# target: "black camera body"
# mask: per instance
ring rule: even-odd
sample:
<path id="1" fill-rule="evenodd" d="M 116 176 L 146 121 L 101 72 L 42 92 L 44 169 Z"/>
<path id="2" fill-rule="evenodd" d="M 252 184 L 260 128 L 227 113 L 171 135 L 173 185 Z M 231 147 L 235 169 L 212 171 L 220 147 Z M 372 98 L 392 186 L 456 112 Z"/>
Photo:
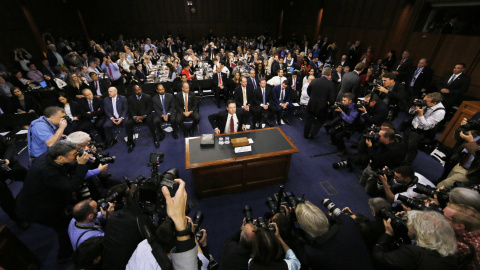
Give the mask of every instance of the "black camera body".
<path id="1" fill-rule="evenodd" d="M 342 109 L 343 110 L 344 110 L 344 106 L 345 107 L 342 102 L 335 102 L 331 107 L 332 110 L 334 110 L 338 108 Z"/>
<path id="2" fill-rule="evenodd" d="M 245 218 L 245 222 L 248 223 L 253 223 L 253 214 L 251 206 L 247 205 L 246 204 L 243 211 Z"/>
<path id="3" fill-rule="evenodd" d="M 118 200 L 123 196 L 117 192 L 115 192 L 111 194 L 111 195 L 104 199 L 98 200 L 97 205 L 98 203 L 99 207 L 105 211 L 109 208 L 109 204 L 107 203 L 112 203 Z"/>
<path id="4" fill-rule="evenodd" d="M 373 174 L 376 178 L 377 177 L 380 175 L 386 175 L 387 179 L 389 179 L 393 177 L 395 171 L 392 169 L 386 168 L 388 169 L 377 169 L 376 172 L 375 170 Z"/>
<path id="5" fill-rule="evenodd" d="M 80 156 L 85 152 L 92 155 L 95 157 L 95 161 L 99 162 L 101 164 L 108 164 L 115 163 L 116 156 L 113 156 L 111 158 L 108 152 L 104 153 L 97 153 L 96 151 L 90 150 L 85 150 L 82 148 L 78 148 L 77 151 Z"/>
<path id="6" fill-rule="evenodd" d="M 68 124 L 72 124 L 73 122 L 72 118 L 71 118 L 67 115 L 65 115 L 61 118 L 65 119 Z"/>
<path id="7" fill-rule="evenodd" d="M 7 173 L 11 171 L 11 168 L 6 164 L 6 160 L 2 159 L 0 159 L 0 171 L 3 175 L 3 173 Z"/>
<path id="8" fill-rule="evenodd" d="M 375 143 L 376 142 L 379 140 L 380 136 L 378 132 L 374 133 L 367 132 L 362 135 L 363 138 L 371 140 L 371 142 Z"/>
<path id="9" fill-rule="evenodd" d="M 443 214 L 443 211 L 441 207 L 430 206 L 426 206 L 423 202 L 423 201 L 418 199 L 406 197 L 406 196 L 399 194 L 398 199 L 399 200 L 408 207 L 414 210 L 418 210 L 425 211 L 431 210 L 439 212 Z"/>
<path id="10" fill-rule="evenodd" d="M 359 109 L 363 107 L 368 108 L 369 102 L 367 102 L 363 100 L 356 103 L 358 104 L 355 104 L 355 108 Z"/>
<path id="11" fill-rule="evenodd" d="M 458 129 L 460 131 L 465 131 L 463 132 L 470 131 L 480 131 L 480 120 L 467 119 L 467 124 L 459 126 Z"/>
<path id="12" fill-rule="evenodd" d="M 423 107 L 426 107 L 427 105 L 427 104 L 426 100 L 420 99 L 417 100 L 412 103 L 412 106 L 421 107 L 419 108 Z"/>
<path id="13" fill-rule="evenodd" d="M 434 197 L 434 195 L 437 195 L 437 199 L 440 205 L 442 206 L 446 206 L 446 205 L 449 201 L 449 195 L 450 189 L 442 189 L 438 190 L 434 187 L 423 185 L 419 183 L 418 182 L 413 190 L 413 191 L 420 194 L 423 194 L 429 197 Z"/>

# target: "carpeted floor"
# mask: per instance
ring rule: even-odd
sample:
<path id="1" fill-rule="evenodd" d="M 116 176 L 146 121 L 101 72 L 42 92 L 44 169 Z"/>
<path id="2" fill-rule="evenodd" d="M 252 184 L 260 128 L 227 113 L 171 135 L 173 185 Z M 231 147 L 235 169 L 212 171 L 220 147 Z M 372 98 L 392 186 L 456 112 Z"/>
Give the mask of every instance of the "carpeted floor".
<path id="1" fill-rule="evenodd" d="M 164 152 L 166 161 L 160 166 L 160 172 L 173 167 L 178 168 L 182 179 L 187 182 L 187 191 L 189 195 L 189 201 L 194 201 L 198 204 L 192 209 L 190 216 L 194 215 L 196 211 L 202 211 L 205 216 L 201 227 L 207 230 L 209 247 L 211 252 L 217 261 L 221 261 L 221 249 L 226 238 L 234 233 L 241 225 L 243 217 L 242 211 L 245 204 L 251 205 L 255 217 L 263 216 L 267 209 L 265 202 L 267 197 L 271 196 L 278 191 L 278 186 L 272 186 L 256 190 L 241 193 L 225 195 L 196 201 L 194 193 L 194 187 L 192 173 L 185 169 L 185 149 L 183 135 L 177 140 L 173 140 L 171 134 L 167 134 L 159 149 L 155 148 L 150 134 L 146 126 L 142 126 L 134 151 L 128 155 L 126 143 L 122 141 L 107 151 L 117 158 L 115 163 L 110 165 L 108 170 L 113 176 L 121 178 L 125 177 L 134 178 L 142 174 L 146 176 L 150 175 L 150 169 L 147 165 L 150 152 Z M 314 140 L 307 140 L 303 138 L 303 129 L 304 121 L 296 117 L 291 126 L 282 124 L 281 128 L 297 147 L 301 153 L 293 154 L 289 177 L 284 190 L 293 192 L 298 196 L 305 194 L 306 199 L 311 201 L 322 209 L 321 202 L 324 198 L 330 198 L 340 209 L 348 205 L 353 212 L 357 212 L 370 216 L 367 202 L 369 198 L 365 193 L 362 187 L 358 182 L 361 170 L 357 167 L 351 172 L 346 169 L 334 170 L 331 164 L 342 160 L 334 154 L 312 158 L 311 155 L 334 152 L 336 147 L 328 144 L 329 137 L 323 128 Z M 36 254 L 43 264 L 43 269 L 73 269 L 72 265 L 57 266 L 55 259 L 58 247 L 55 234 L 52 230 L 34 223 L 27 231 L 20 231 L 2 210 L 0 211 L 0 224 L 6 224 L 17 236 L 24 243 Z M 443 167 L 431 157 L 420 151 L 413 166 L 415 170 L 431 180 L 436 181 L 443 171 Z M 219 110 L 215 105 L 212 97 L 206 97 L 201 100 L 200 111 L 201 118 L 200 127 L 200 133 L 214 133 L 207 119 L 207 115 Z M 15 196 L 21 188 L 22 183 L 15 182 L 10 186 Z M 27 154 L 25 150 L 18 158 L 25 165 L 27 160 Z M 352 137 L 347 143 L 347 147 L 355 143 L 359 135 Z M 402 115 L 394 122 L 398 123 L 406 116 Z M 349 156 L 353 155 L 355 150 L 349 148 Z M 24 147 L 24 142 L 18 145 L 19 150 Z M 265 170 L 273 170 L 276 168 L 265 168 Z"/>

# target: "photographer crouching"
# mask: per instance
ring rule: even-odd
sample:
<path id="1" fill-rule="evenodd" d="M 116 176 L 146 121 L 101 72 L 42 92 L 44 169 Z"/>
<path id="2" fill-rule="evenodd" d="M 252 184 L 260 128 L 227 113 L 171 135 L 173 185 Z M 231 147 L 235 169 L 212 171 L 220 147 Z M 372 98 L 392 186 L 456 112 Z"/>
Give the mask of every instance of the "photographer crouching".
<path id="1" fill-rule="evenodd" d="M 67 231 L 70 219 L 66 212 L 66 208 L 72 203 L 72 192 L 77 191 L 79 185 L 84 181 L 88 168 L 86 164 L 91 156 L 86 152 L 79 156 L 76 145 L 63 141 L 59 141 L 52 145 L 47 152 L 42 154 L 34 160 L 32 166 L 28 172 L 22 189 L 17 197 L 16 210 L 18 216 L 26 221 L 39 223 L 55 230 L 58 236 L 59 248 L 57 259 L 58 263 L 64 263 L 68 261 L 73 252 Z M 78 165 L 72 167 L 72 163 L 76 160 Z"/>
<path id="2" fill-rule="evenodd" d="M 336 103 L 331 107 L 335 110 L 335 115 L 334 119 L 329 124 L 325 125 L 327 131 L 331 138 L 331 143 L 337 147 L 337 156 L 344 156 L 347 152 L 344 140 L 344 137 L 348 137 L 352 135 L 354 131 L 353 126 L 354 122 L 357 118 L 358 112 L 353 101 L 355 97 L 352 93 L 345 93 L 342 98 L 342 103 Z"/>

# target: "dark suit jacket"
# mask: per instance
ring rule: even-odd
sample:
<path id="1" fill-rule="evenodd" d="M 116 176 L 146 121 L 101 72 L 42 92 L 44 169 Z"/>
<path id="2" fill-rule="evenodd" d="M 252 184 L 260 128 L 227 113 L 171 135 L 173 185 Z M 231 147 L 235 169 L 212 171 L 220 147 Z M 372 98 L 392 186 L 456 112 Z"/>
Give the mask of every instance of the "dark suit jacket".
<path id="1" fill-rule="evenodd" d="M 80 119 L 82 115 L 82 111 L 79 104 L 75 101 L 72 101 L 69 103 L 70 107 L 71 113 L 74 117 L 78 117 Z M 64 106 L 63 104 L 59 104 L 60 107 L 64 108 Z"/>
<path id="2" fill-rule="evenodd" d="M 274 60 L 272 63 L 271 68 L 271 74 L 275 76 L 277 75 L 279 68 L 280 70 L 279 62 L 278 62 Z"/>
<path id="3" fill-rule="evenodd" d="M 49 76 L 53 79 L 55 76 L 55 72 L 57 72 L 56 69 L 50 67 L 50 69 L 49 69 L 46 67 L 42 65 L 41 69 L 40 70 L 44 75 L 48 75 Z"/>
<path id="4" fill-rule="evenodd" d="M 253 94 L 253 105 L 255 106 L 259 106 L 262 104 L 264 104 L 265 105 L 271 102 L 272 96 L 272 89 L 269 87 L 265 87 L 265 104 L 263 102 L 263 97 L 262 92 L 260 87 L 256 88 L 258 89 L 254 89 Z"/>
<path id="5" fill-rule="evenodd" d="M 291 105 L 290 91 L 290 86 L 288 86 L 285 90 L 285 94 L 284 99 L 282 102 L 280 99 L 281 89 L 281 85 L 278 85 L 273 88 L 272 98 L 271 102 L 275 105 L 277 110 L 281 110 L 282 109 L 280 105 L 281 103 L 285 103 L 287 102 Z"/>
<path id="6" fill-rule="evenodd" d="M 100 96 L 104 97 L 108 96 L 108 87 L 109 87 L 107 82 L 103 80 L 98 80 L 99 88 L 100 86 L 100 91 L 102 95 Z M 93 80 L 89 85 L 88 87 L 92 92 L 95 97 L 97 95 L 97 91 L 95 87 L 95 83 Z"/>
<path id="7" fill-rule="evenodd" d="M 50 50 L 48 50 L 47 55 L 47 57 L 50 67 L 54 68 L 58 63 L 58 60 L 54 53 Z M 56 52 L 60 54 L 58 51 Z"/>
<path id="8" fill-rule="evenodd" d="M 400 65 L 403 59 L 398 59 L 392 68 L 392 71 L 396 71 L 398 72 L 397 76 L 396 81 L 400 82 L 404 82 L 407 78 L 406 78 L 409 74 L 411 72 L 412 64 L 412 60 L 409 58 L 408 58 Z"/>
<path id="9" fill-rule="evenodd" d="M 336 88 L 339 89 L 341 83 L 338 82 L 339 77 L 340 79 L 338 72 L 336 70 L 332 70 L 331 75 L 331 79 L 333 83 L 334 83 Z M 341 75 L 343 81 L 343 77 L 344 73 L 342 70 Z"/>
<path id="10" fill-rule="evenodd" d="M 218 74 L 214 74 L 212 77 L 212 86 L 214 89 L 218 88 L 219 81 Z M 224 86 L 224 90 L 226 88 L 228 83 L 227 82 L 227 76 L 226 74 L 222 72 L 221 74 L 222 82 Z"/>
<path id="11" fill-rule="evenodd" d="M 443 94 L 445 99 L 452 96 L 460 96 L 464 93 L 467 92 L 470 82 L 470 78 L 466 75 L 462 73 L 462 74 L 457 77 L 449 86 L 448 82 L 450 78 L 453 74 L 448 74 L 441 78 L 437 83 L 437 89 L 439 92 L 442 88 L 446 88 L 450 90 L 450 93 L 447 94 Z"/>
<path id="12" fill-rule="evenodd" d="M 224 133 L 224 131 L 227 121 L 228 117 L 228 113 L 227 109 L 222 111 L 217 112 L 219 113 L 209 114 L 208 119 L 213 129 L 218 128 L 220 129 L 220 133 Z M 236 114 L 237 116 L 238 122 L 237 131 L 242 131 L 242 125 L 245 125 L 248 121 L 248 113 L 241 109 L 242 108 L 237 108 Z"/>
<path id="13" fill-rule="evenodd" d="M 24 95 L 25 109 L 21 107 L 21 105 L 19 99 L 15 96 L 14 95 L 11 99 L 14 112 L 17 112 L 18 110 L 19 109 L 28 112 L 31 110 L 34 110 L 38 115 L 40 112 L 40 107 L 36 100 L 31 96 L 29 95 Z"/>
<path id="14" fill-rule="evenodd" d="M 116 105 L 119 118 L 124 118 L 124 120 L 128 120 L 128 104 L 127 100 L 128 99 L 123 96 L 119 95 L 117 95 L 116 99 L 117 97 Z M 103 101 L 104 105 L 104 112 L 108 119 L 115 118 L 113 113 L 112 98 L 110 97 L 105 97 Z"/>
<path id="15" fill-rule="evenodd" d="M 260 83 L 259 79 L 257 75 L 255 75 L 255 85 L 253 85 L 253 81 L 251 77 L 248 77 L 247 80 L 247 87 L 251 86 L 251 89 L 257 89 L 255 88 L 259 87 L 259 83 Z"/>
<path id="16" fill-rule="evenodd" d="M 389 101 L 389 105 L 395 104 L 399 105 L 400 109 L 405 109 L 407 105 L 405 102 L 406 102 L 405 97 L 405 86 L 399 82 L 396 82 L 394 86 L 391 91 L 388 92 Z M 382 97 L 382 95 L 379 96 Z"/>
<path id="17" fill-rule="evenodd" d="M 432 69 L 427 66 L 425 66 L 418 76 L 414 83 L 413 88 L 412 86 L 413 91 L 418 92 L 422 90 L 420 89 L 428 89 L 431 83 L 433 75 L 433 73 Z M 414 76 L 417 69 L 413 69 L 409 77 L 406 81 L 406 85 L 409 86 Z"/>
<path id="18" fill-rule="evenodd" d="M 360 76 L 354 71 L 350 71 L 352 72 L 345 73 L 342 79 L 340 87 L 340 91 L 337 97 L 337 101 L 341 100 L 343 94 L 348 93 L 358 94 L 358 90 L 360 86 L 361 80 Z"/>
<path id="19" fill-rule="evenodd" d="M 173 95 L 169 93 L 165 93 L 164 106 L 165 104 L 165 110 L 167 114 L 173 115 L 175 111 L 175 102 L 174 97 Z M 152 99 L 153 109 L 160 118 L 163 114 L 163 108 L 162 103 L 160 97 L 160 95 L 155 95 Z"/>
<path id="20" fill-rule="evenodd" d="M 177 113 L 181 113 L 185 111 L 185 106 L 183 95 L 185 94 L 181 91 L 175 96 L 176 104 L 176 109 Z M 198 111 L 198 103 L 196 99 L 195 94 L 191 92 L 189 92 L 188 95 L 188 111 L 194 111 L 192 112 Z"/>
<path id="21" fill-rule="evenodd" d="M 299 78 L 301 77 L 297 75 L 296 82 L 295 81 L 296 87 L 296 91 L 301 91 L 302 87 L 302 78 Z M 292 76 L 287 79 L 292 90 L 293 90 L 293 78 Z"/>
<path id="22" fill-rule="evenodd" d="M 137 116 L 147 116 L 151 114 L 152 110 L 152 99 L 150 95 L 143 93 L 142 94 L 140 100 L 138 100 L 136 95 L 135 94 L 128 97 L 128 110 L 130 117 Z"/>
<path id="23" fill-rule="evenodd" d="M 380 101 L 376 103 L 374 107 L 372 109 L 371 107 L 367 108 L 367 112 L 366 114 L 362 114 L 361 117 L 364 121 L 365 122 L 365 126 L 369 127 L 373 124 L 377 126 L 379 126 L 384 122 L 387 120 L 388 113 L 388 109 L 385 103 L 381 100 Z"/>
<path id="24" fill-rule="evenodd" d="M 321 78 L 315 79 L 311 82 L 307 88 L 307 93 L 310 98 L 306 108 L 308 112 L 318 115 L 324 114 L 325 116 L 328 112 L 329 104 L 332 105 L 335 101 L 336 96 L 335 85 L 332 81 L 328 80 L 326 77 L 322 76 Z"/>
<path id="25" fill-rule="evenodd" d="M 243 87 L 239 86 L 235 88 L 234 93 L 234 99 L 236 102 L 236 104 L 237 108 L 241 108 L 243 105 L 243 93 L 242 88 Z M 251 106 L 253 97 L 253 92 L 252 88 L 247 85 L 246 88 L 246 94 L 247 100 L 246 104 Z"/>
<path id="26" fill-rule="evenodd" d="M 82 118 L 90 120 L 94 117 L 96 116 L 97 118 L 102 116 L 104 115 L 103 104 L 102 100 L 100 98 L 94 97 L 93 96 L 92 104 L 94 111 L 92 112 L 91 111 L 86 98 L 83 98 L 78 101 L 78 103 L 80 107 Z M 88 112 L 90 112 L 92 113 L 88 113 Z"/>

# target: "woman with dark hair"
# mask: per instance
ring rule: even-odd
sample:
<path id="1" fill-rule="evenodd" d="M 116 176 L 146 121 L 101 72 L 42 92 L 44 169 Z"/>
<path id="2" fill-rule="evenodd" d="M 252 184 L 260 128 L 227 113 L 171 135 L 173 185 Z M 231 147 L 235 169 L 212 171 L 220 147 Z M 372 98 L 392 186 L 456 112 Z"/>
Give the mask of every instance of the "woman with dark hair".
<path id="1" fill-rule="evenodd" d="M 72 123 L 68 123 L 68 124 L 64 132 L 65 135 L 67 135 L 78 130 L 79 122 L 79 120 L 81 116 L 81 109 L 77 102 L 73 101 L 71 101 L 69 97 L 64 93 L 59 93 L 58 101 L 60 102 L 59 107 L 60 107 L 64 108 L 66 116 L 68 116 L 72 119 Z"/>
<path id="2" fill-rule="evenodd" d="M 153 50 L 149 50 L 151 51 L 148 51 L 148 56 L 150 56 L 150 59 L 152 63 L 152 65 L 157 65 L 158 60 L 160 59 L 160 55 L 159 54 L 155 55 L 154 54 Z"/>
<path id="3" fill-rule="evenodd" d="M 40 111 L 40 107 L 36 100 L 32 97 L 28 95 L 24 95 L 24 92 L 19 89 L 21 88 L 15 87 L 11 90 L 12 95 L 11 99 L 12 101 L 12 105 L 15 113 L 34 113 L 38 115 Z"/>
<path id="4" fill-rule="evenodd" d="M 28 89 L 29 84 L 32 84 L 34 80 L 30 80 L 25 78 L 23 78 L 23 73 L 17 70 L 13 70 L 12 72 L 11 83 L 15 86 L 19 88 L 24 91 Z"/>
<path id="5" fill-rule="evenodd" d="M 177 76 L 176 71 L 174 67 L 171 63 L 167 63 L 166 65 L 168 69 L 168 74 L 167 81 L 170 82 L 174 81 L 176 77 Z"/>
<path id="6" fill-rule="evenodd" d="M 310 61 L 308 59 L 304 58 L 302 63 L 301 66 L 301 70 L 300 70 L 303 76 L 306 76 L 309 72 L 311 68 L 310 63 Z"/>
<path id="7" fill-rule="evenodd" d="M 396 61 L 396 52 L 395 50 L 391 50 L 387 52 L 387 57 L 383 59 L 381 66 L 381 68 L 388 71 L 389 72 L 391 72 L 393 66 Z"/>
<path id="8" fill-rule="evenodd" d="M 265 78 L 266 77 L 265 73 L 265 69 L 263 65 L 263 63 L 258 63 L 255 69 L 257 75 L 259 79 Z"/>
<path id="9" fill-rule="evenodd" d="M 239 72 L 237 72 L 232 79 L 232 85 L 233 83 L 232 89 L 234 89 L 240 86 L 241 84 L 241 73 Z"/>
<path id="10" fill-rule="evenodd" d="M 255 232 L 255 236 L 252 243 L 252 258 L 248 261 L 249 269 L 253 270 L 258 269 L 267 270 L 272 269 L 278 270 L 282 269 L 295 270 L 299 270 L 301 265 L 294 253 L 283 240 L 280 235 L 277 225 L 274 223 L 270 223 L 276 228 L 275 233 L 266 228 L 258 228 Z"/>
<path id="11" fill-rule="evenodd" d="M 75 98 L 79 99 L 84 97 L 82 93 L 83 89 L 87 88 L 87 87 L 81 79 L 81 72 L 77 72 L 75 73 L 70 74 L 68 81 L 68 86 L 67 84 L 66 92 L 70 99 L 75 99 Z"/>

